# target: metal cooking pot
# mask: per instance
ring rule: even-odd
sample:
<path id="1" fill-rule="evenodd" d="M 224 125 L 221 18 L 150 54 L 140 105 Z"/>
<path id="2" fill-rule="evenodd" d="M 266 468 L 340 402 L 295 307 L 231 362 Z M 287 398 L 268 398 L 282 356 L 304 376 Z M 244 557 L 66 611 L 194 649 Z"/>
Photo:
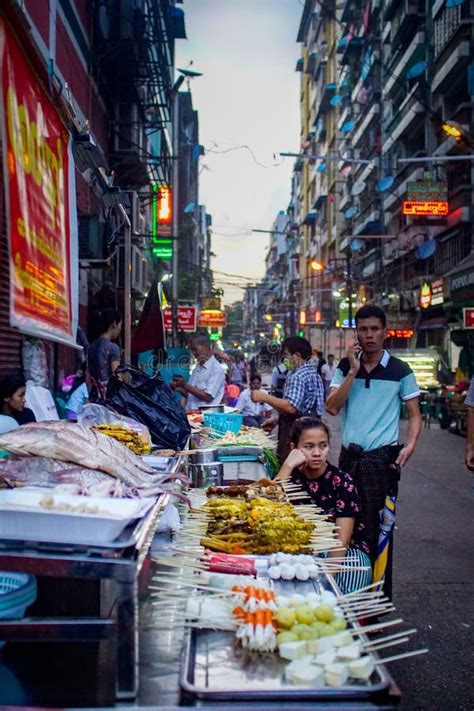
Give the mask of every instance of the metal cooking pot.
<path id="1" fill-rule="evenodd" d="M 224 475 L 224 465 L 220 462 L 210 462 L 212 463 L 192 464 L 189 468 L 189 473 L 191 481 L 191 486 L 194 488 L 204 488 L 210 486 L 222 486 Z"/>
<path id="2" fill-rule="evenodd" d="M 203 464 L 215 462 L 217 461 L 217 448 L 213 447 L 214 448 L 206 448 L 194 450 L 197 453 L 193 454 L 191 464 Z"/>

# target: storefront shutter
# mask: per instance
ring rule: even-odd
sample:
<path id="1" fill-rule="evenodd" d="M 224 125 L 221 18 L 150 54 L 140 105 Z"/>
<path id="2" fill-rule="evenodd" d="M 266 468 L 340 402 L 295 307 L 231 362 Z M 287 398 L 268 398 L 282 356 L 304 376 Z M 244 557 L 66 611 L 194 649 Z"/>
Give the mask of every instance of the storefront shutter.
<path id="1" fill-rule="evenodd" d="M 8 373 L 21 371 L 21 351 L 22 337 L 19 331 L 10 327 L 9 320 L 9 301 L 10 285 L 7 232 L 4 177 L 2 168 L 0 166 L 0 377 Z M 1 141 L 0 143 L 0 156 L 1 154 Z"/>

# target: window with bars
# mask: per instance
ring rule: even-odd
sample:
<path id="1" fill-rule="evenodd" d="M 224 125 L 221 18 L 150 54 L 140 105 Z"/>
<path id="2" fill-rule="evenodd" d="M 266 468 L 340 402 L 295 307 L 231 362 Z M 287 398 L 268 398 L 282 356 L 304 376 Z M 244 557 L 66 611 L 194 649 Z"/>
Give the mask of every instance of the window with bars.
<path id="1" fill-rule="evenodd" d="M 461 21 L 466 15 L 467 9 L 464 4 L 451 7 L 444 6 L 443 10 L 435 19 L 433 24 L 434 46 L 434 51 L 435 59 L 437 59 L 458 29 Z"/>

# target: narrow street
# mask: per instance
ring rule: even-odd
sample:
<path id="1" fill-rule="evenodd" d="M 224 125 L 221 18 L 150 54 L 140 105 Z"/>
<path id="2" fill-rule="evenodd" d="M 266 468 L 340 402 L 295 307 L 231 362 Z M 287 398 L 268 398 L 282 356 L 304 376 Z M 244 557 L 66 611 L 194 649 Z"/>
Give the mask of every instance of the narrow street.
<path id="1" fill-rule="evenodd" d="M 401 661 L 390 666 L 391 670 L 402 691 L 402 710 L 409 711 L 435 709 L 442 711 L 466 711 L 474 708 L 474 697 L 471 679 L 474 659 L 472 604 L 474 589 L 474 538 L 472 476 L 464 466 L 464 438 L 449 433 L 432 424 L 430 429 L 423 429 L 416 452 L 403 472 L 399 495 L 395 547 L 395 564 L 394 603 L 407 628 L 417 627 L 418 632 L 411 644 L 412 648 L 428 647 L 430 655 Z M 325 417 L 332 430 L 332 461 L 337 461 L 339 447 L 338 418 Z M 406 422 L 402 422 L 402 431 L 406 431 Z"/>

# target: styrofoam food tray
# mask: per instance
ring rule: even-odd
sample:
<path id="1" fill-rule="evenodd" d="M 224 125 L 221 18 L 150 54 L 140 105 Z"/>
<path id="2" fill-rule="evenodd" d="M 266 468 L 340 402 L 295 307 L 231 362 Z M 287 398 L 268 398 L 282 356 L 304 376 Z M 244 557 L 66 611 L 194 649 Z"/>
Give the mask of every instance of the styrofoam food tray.
<path id="1" fill-rule="evenodd" d="M 65 543 L 94 544 L 98 545 L 111 543 L 131 521 L 142 518 L 155 502 L 155 498 L 131 499 L 118 499 L 98 497 L 90 497 L 68 494 L 59 494 L 46 490 L 30 489 L 25 488 L 0 491 L 0 538 L 7 539 Z M 98 507 L 100 514 L 82 513 L 43 508 L 39 502 L 46 496 L 53 496 L 55 504 L 68 504 L 74 506 L 85 504 L 89 507 Z"/>

